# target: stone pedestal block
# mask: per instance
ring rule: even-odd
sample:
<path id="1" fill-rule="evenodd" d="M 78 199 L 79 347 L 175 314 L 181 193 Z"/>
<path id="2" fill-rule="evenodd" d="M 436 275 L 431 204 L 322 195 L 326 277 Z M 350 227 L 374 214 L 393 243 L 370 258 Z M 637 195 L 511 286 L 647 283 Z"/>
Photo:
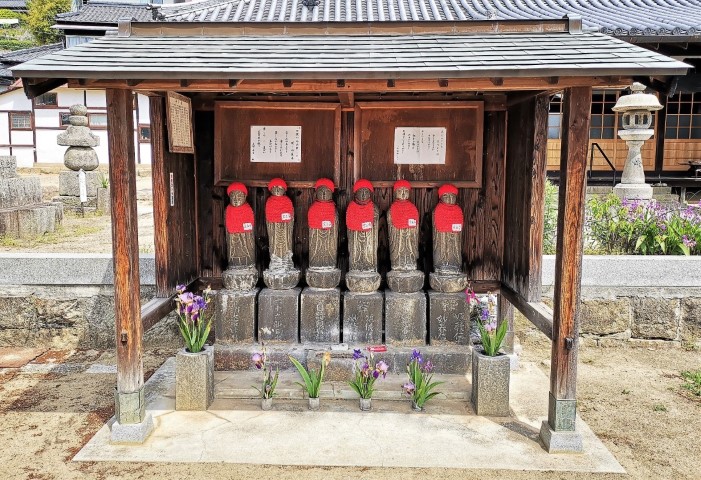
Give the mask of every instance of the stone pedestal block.
<path id="1" fill-rule="evenodd" d="M 258 282 L 258 272 L 254 267 L 249 269 L 227 269 L 222 274 L 222 281 L 226 289 L 231 290 L 244 291 L 253 290 Z"/>
<path id="2" fill-rule="evenodd" d="M 214 398 L 214 349 L 210 346 L 205 346 L 203 351 L 196 353 L 190 353 L 183 349 L 176 354 L 176 410 L 206 410 L 212 402 Z"/>
<path id="3" fill-rule="evenodd" d="M 576 431 L 557 431 L 553 430 L 547 421 L 542 421 L 540 432 L 540 437 L 547 451 L 554 454 L 561 453 L 581 453 L 583 450 L 583 442 L 581 434 Z"/>
<path id="4" fill-rule="evenodd" d="M 56 227 L 60 225 L 63 217 L 63 208 L 62 204 L 48 203 L 33 205 L 23 207 L 10 209 L 0 210 L 0 235 L 16 238 L 26 238 L 35 236 L 54 231 Z"/>
<path id="5" fill-rule="evenodd" d="M 0 209 L 19 207 L 41 203 L 42 201 L 42 190 L 39 177 L 27 177 L 5 178 L 0 177 Z"/>
<path id="6" fill-rule="evenodd" d="M 509 416 L 509 401 L 510 359 L 507 355 L 502 354 L 494 357 L 483 355 L 481 348 L 474 348 L 472 354 L 472 391 L 471 398 L 476 414 L 484 416 Z"/>
<path id="7" fill-rule="evenodd" d="M 385 331 L 386 343 L 390 345 L 409 346 L 421 346 L 426 344 L 426 296 L 425 292 L 405 293 L 399 293 L 386 290 L 385 295 Z"/>
<path id="8" fill-rule="evenodd" d="M 12 178 L 17 177 L 16 168 L 17 164 L 15 156 L 7 155 L 2 155 L 0 158 L 0 178 Z"/>
<path id="9" fill-rule="evenodd" d="M 429 273 L 429 282 L 432 289 L 437 291 L 449 293 L 455 293 L 463 291 L 467 288 L 468 282 L 467 275 L 462 273 Z"/>
<path id="10" fill-rule="evenodd" d="M 305 288 L 301 294 L 300 335 L 301 342 L 315 342 L 340 343 L 340 292 L 339 288 L 329 289 Z"/>
<path id="11" fill-rule="evenodd" d="M 425 276 L 423 272 L 417 270 L 407 271 L 401 271 L 393 270 L 387 273 L 387 282 L 388 286 L 392 291 L 400 293 L 410 293 L 417 292 L 423 288 Z"/>
<path id="12" fill-rule="evenodd" d="M 216 342 L 226 344 L 246 342 L 251 343 L 255 341 L 256 301 L 260 289 L 252 289 L 247 291 L 219 290 L 215 300 L 215 330 Z"/>
<path id="13" fill-rule="evenodd" d="M 379 273 L 370 271 L 352 271 L 347 272 L 345 279 L 348 289 L 353 292 L 364 293 L 371 293 L 377 291 L 380 286 L 381 281 L 381 277 Z"/>
<path id="14" fill-rule="evenodd" d="M 468 307 L 464 293 L 444 293 L 431 290 L 428 292 L 429 306 L 429 324 L 430 342 L 433 345 L 450 344 L 469 345 L 469 320 Z"/>
<path id="15" fill-rule="evenodd" d="M 263 272 L 264 284 L 270 289 L 279 290 L 295 288 L 299 282 L 300 276 L 300 271 L 296 269 L 283 271 L 275 271 L 267 269 Z"/>
<path id="16" fill-rule="evenodd" d="M 382 342 L 382 325 L 384 298 L 383 292 L 375 291 L 370 293 L 344 292 L 343 297 L 343 342 L 348 343 L 371 344 L 378 344 Z"/>
<path id="17" fill-rule="evenodd" d="M 80 195 L 79 178 L 79 172 L 75 171 L 63 171 L 59 173 L 59 196 L 68 196 L 79 197 Z M 97 197 L 97 190 L 101 185 L 101 178 L 106 174 L 96 171 L 85 171 L 86 180 L 87 196 L 90 197 Z"/>
<path id="18" fill-rule="evenodd" d="M 259 340 L 266 343 L 279 342 L 297 342 L 299 337 L 299 308 L 300 288 L 293 288 L 284 290 L 262 289 L 258 298 L 258 318 Z"/>
<path id="19" fill-rule="evenodd" d="M 319 268 L 307 268 L 305 277 L 307 284 L 311 287 L 321 289 L 333 289 L 339 285 L 341 277 L 341 270 L 337 268 L 329 268 L 325 269 Z"/>
<path id="20" fill-rule="evenodd" d="M 96 204 L 97 210 L 104 215 L 110 214 L 111 208 L 111 202 L 110 191 L 109 187 L 105 188 L 100 186 L 97 190 Z"/>

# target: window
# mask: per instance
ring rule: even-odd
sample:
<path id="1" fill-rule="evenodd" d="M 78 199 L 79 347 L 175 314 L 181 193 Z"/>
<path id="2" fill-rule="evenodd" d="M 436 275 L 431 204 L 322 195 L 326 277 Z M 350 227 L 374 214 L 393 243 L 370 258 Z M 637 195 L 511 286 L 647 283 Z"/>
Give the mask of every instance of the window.
<path id="1" fill-rule="evenodd" d="M 140 125 L 139 128 L 139 141 L 143 143 L 147 143 L 150 142 L 151 138 L 151 130 L 150 126 L 144 125 Z"/>
<path id="2" fill-rule="evenodd" d="M 681 93 L 668 98 L 666 110 L 666 115 L 665 138 L 686 140 L 690 139 L 697 140 L 701 139 L 701 93 Z"/>
<path id="3" fill-rule="evenodd" d="M 562 106 L 562 94 L 555 94 L 550 99 L 548 122 L 548 139 L 561 139 Z"/>
<path id="4" fill-rule="evenodd" d="M 65 40 L 66 48 L 71 47 L 90 42 L 100 37 L 95 36 L 84 36 L 70 35 L 66 35 Z"/>
<path id="5" fill-rule="evenodd" d="M 611 108 L 615 106 L 619 92 L 615 91 L 594 91 L 592 95 L 590 135 L 591 139 L 616 139 L 616 114 Z"/>
<path id="6" fill-rule="evenodd" d="M 70 125 L 69 119 L 71 115 L 69 112 L 62 112 L 60 115 L 60 126 L 63 127 Z"/>
<path id="7" fill-rule="evenodd" d="M 32 130 L 31 112 L 11 112 L 10 116 L 11 130 Z"/>
<path id="8" fill-rule="evenodd" d="M 53 92 L 49 92 L 36 97 L 34 101 L 36 106 L 57 106 L 58 104 L 57 93 Z"/>
<path id="9" fill-rule="evenodd" d="M 107 126 L 107 117 L 106 113 L 88 113 L 89 121 L 89 127 L 106 128 Z"/>

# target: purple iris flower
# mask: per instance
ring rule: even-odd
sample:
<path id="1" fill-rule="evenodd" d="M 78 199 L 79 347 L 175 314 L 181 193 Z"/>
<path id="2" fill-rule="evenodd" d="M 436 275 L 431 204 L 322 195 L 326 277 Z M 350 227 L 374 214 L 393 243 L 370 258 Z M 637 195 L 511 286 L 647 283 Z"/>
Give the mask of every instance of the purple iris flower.
<path id="1" fill-rule="evenodd" d="M 378 370 L 382 373 L 384 379 L 388 371 L 389 367 L 384 361 L 379 361 L 376 366 Z"/>
<path id="2" fill-rule="evenodd" d="M 260 353 L 254 353 L 252 356 L 252 360 L 254 363 L 257 369 L 261 369 L 264 363 L 264 356 Z"/>
<path id="3" fill-rule="evenodd" d="M 407 395 L 412 395 L 415 390 L 416 387 L 415 386 L 412 382 L 406 382 L 402 387 Z"/>
<path id="4" fill-rule="evenodd" d="M 363 355 L 360 349 L 354 349 L 353 352 L 353 360 L 357 360 L 363 357 Z"/>
<path id="5" fill-rule="evenodd" d="M 424 363 L 423 362 L 423 359 L 419 350 L 413 350 L 411 358 L 411 361 L 416 361 L 420 364 Z"/>
<path id="6" fill-rule="evenodd" d="M 483 308 L 485 309 L 482 309 L 481 315 L 480 317 L 482 321 L 489 319 L 490 314 L 488 309 L 487 308 Z"/>
<path id="7" fill-rule="evenodd" d="M 182 284 L 180 284 L 176 286 L 176 290 L 179 294 L 183 293 L 186 289 L 186 286 Z"/>
<path id="8" fill-rule="evenodd" d="M 429 360 L 427 360 L 423 368 L 425 373 L 430 373 L 433 369 L 433 365 L 431 361 Z"/>
<path id="9" fill-rule="evenodd" d="M 372 371 L 372 375 L 375 380 L 376 379 L 379 377 L 380 373 L 380 371 L 376 369 Z"/>

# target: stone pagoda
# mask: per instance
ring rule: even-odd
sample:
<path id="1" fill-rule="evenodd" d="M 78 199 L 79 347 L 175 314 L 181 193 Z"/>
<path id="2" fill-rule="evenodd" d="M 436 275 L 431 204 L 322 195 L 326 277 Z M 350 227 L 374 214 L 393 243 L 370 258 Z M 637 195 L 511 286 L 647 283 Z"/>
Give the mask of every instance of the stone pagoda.
<path id="1" fill-rule="evenodd" d="M 48 203 L 42 202 L 42 190 L 38 177 L 19 177 L 16 171 L 16 158 L 12 156 L 0 156 L 0 235 L 15 238 L 25 238 L 52 232 L 61 224 L 63 217 L 63 205 L 59 203 Z"/>
<path id="2" fill-rule="evenodd" d="M 103 175 L 97 171 L 99 161 L 94 148 L 99 146 L 100 141 L 99 137 L 93 134 L 88 126 L 87 108 L 83 105 L 77 104 L 70 107 L 69 125 L 64 133 L 58 134 L 57 141 L 58 145 L 68 147 L 64 155 L 64 165 L 71 171 L 62 171 L 59 175 L 59 196 L 57 200 L 67 206 L 76 208 L 81 206 L 80 195 L 80 170 L 84 170 L 86 183 L 87 201 L 84 206 L 89 207 L 96 207 L 98 193 Z"/>

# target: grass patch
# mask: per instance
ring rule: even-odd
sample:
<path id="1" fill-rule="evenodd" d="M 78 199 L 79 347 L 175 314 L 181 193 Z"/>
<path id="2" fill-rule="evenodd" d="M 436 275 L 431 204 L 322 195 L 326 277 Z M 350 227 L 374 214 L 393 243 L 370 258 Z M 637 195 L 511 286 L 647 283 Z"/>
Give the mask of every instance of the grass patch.
<path id="1" fill-rule="evenodd" d="M 28 238 L 18 239 L 6 236 L 0 237 L 0 247 L 16 247 L 25 248 L 34 247 L 38 245 L 46 245 L 64 242 L 68 239 L 80 237 L 100 232 L 103 227 L 91 225 L 78 225 L 68 228 L 64 226 L 57 227 L 55 231 Z"/>
<path id="2" fill-rule="evenodd" d="M 653 407 L 653 411 L 658 412 L 666 412 L 668 411 L 667 407 L 663 404 L 654 404 Z"/>
<path id="3" fill-rule="evenodd" d="M 684 381 L 682 388 L 692 396 L 697 398 L 701 400 L 701 369 L 694 371 L 687 371 L 681 372 L 681 376 Z"/>

